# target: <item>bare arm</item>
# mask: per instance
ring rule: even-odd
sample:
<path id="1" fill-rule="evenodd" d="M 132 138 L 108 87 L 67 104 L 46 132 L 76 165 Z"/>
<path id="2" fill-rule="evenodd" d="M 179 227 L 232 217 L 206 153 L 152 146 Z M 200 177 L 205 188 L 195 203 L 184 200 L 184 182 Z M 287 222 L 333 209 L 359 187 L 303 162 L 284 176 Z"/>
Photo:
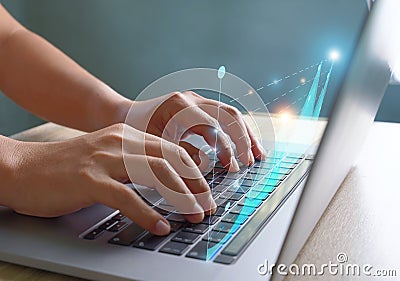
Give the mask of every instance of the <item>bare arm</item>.
<path id="1" fill-rule="evenodd" d="M 86 131 L 93 131 L 118 122 L 123 122 L 132 102 L 117 93 L 104 83 L 89 73 L 55 47 L 39 36 L 29 31 L 21 25 L 0 5 L 0 89 L 18 104 L 43 119 Z"/>
<path id="2" fill-rule="evenodd" d="M 254 158 L 263 159 L 265 153 L 239 112 L 233 107 L 200 96 L 193 92 L 175 93 L 151 100 L 133 102 L 121 96 L 105 84 L 90 74 L 45 40 L 27 30 L 11 17 L 0 4 L 0 89 L 21 106 L 42 118 L 71 127 L 87 131 L 96 131 L 74 139 L 53 143 L 35 143 L 21 142 L 0 136 L 0 204 L 24 214 L 47 217 L 63 215 L 95 203 L 101 203 L 120 210 L 132 220 L 151 232 L 161 235 L 167 234 L 170 228 L 166 219 L 147 205 L 134 191 L 122 184 L 127 181 L 159 189 L 163 196 L 192 222 L 200 222 L 206 213 L 215 212 L 216 206 L 212 198 L 209 186 L 196 166 L 200 165 L 201 151 L 187 143 L 180 142 L 181 147 L 160 138 L 173 117 L 174 124 L 201 136 L 216 150 L 221 163 L 234 173 L 239 167 L 228 139 L 222 129 L 223 126 L 237 147 L 239 158 L 244 165 L 254 164 Z M 139 115 L 130 125 L 114 124 L 124 122 L 130 106 L 142 109 L 143 116 Z M 188 109 L 190 118 L 181 118 L 178 113 Z M 186 119 L 191 119 L 189 123 L 203 125 L 189 126 Z M 129 146 L 122 151 L 122 141 Z M 188 176 L 186 168 L 191 172 Z"/>

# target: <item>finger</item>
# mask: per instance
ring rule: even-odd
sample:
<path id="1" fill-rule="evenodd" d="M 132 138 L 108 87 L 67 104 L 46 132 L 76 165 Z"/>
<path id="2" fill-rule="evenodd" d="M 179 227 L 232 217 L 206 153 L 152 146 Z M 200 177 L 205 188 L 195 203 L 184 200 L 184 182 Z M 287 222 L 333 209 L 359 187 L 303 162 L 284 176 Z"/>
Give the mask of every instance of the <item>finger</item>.
<path id="1" fill-rule="evenodd" d="M 176 104 L 171 117 L 165 127 L 164 132 L 171 132 L 175 130 L 177 124 L 184 127 L 187 131 L 202 136 L 207 143 L 216 150 L 217 155 L 222 164 L 227 167 L 231 172 L 235 172 L 239 171 L 239 167 L 234 155 L 229 139 L 222 131 L 218 122 L 213 118 L 197 106 L 198 105 L 188 103 L 190 104 Z"/>
<path id="2" fill-rule="evenodd" d="M 119 182 L 123 183 L 129 181 L 129 176 L 123 161 L 122 155 L 120 151 L 106 152 L 108 151 L 97 151 L 93 156 L 93 162 L 98 163 L 101 170 L 97 173 L 107 175 L 111 178 Z"/>
<path id="3" fill-rule="evenodd" d="M 196 134 L 203 136 L 205 140 L 215 151 L 216 155 L 221 162 L 223 166 L 227 168 L 230 172 L 235 172 L 239 171 L 239 166 L 236 159 L 233 151 L 232 146 L 228 138 L 220 127 L 214 127 L 203 125 L 198 125 L 191 128 L 190 130 Z"/>
<path id="4" fill-rule="evenodd" d="M 242 115 L 236 108 L 211 100 L 207 100 L 205 99 L 204 103 L 199 105 L 201 109 L 202 109 L 213 117 L 218 119 L 217 121 L 220 123 L 224 131 L 230 136 L 232 140 L 235 144 L 237 151 L 239 160 L 246 165 L 250 165 L 254 164 L 254 159 L 251 148 L 251 141 L 245 124 Z"/>
<path id="5" fill-rule="evenodd" d="M 263 160 L 267 155 L 266 151 L 265 150 L 258 140 L 253 131 L 250 127 L 248 123 L 244 120 L 245 125 L 251 142 L 251 149 L 253 154 L 255 158 L 259 160 Z"/>
<path id="6" fill-rule="evenodd" d="M 143 228 L 156 235 L 160 235 L 161 236 L 169 234 L 170 230 L 170 226 L 167 220 L 160 214 L 154 210 L 148 205 L 132 190 L 128 187 L 112 179 L 108 179 L 103 181 L 99 189 L 95 191 L 96 201 L 115 209 L 118 209 L 131 220 Z"/>
<path id="7" fill-rule="evenodd" d="M 209 167 L 210 163 L 209 159 L 206 153 L 189 143 L 184 141 L 180 141 L 179 145 L 184 148 L 191 157 L 202 172 L 206 171 Z"/>
<path id="8" fill-rule="evenodd" d="M 211 195 L 211 191 L 208 185 L 200 171 L 185 149 L 173 143 L 155 136 L 141 132 L 140 134 L 139 140 L 127 137 L 124 141 L 125 164 L 127 164 L 127 158 L 130 154 L 139 155 L 145 155 L 158 158 L 160 162 L 164 157 L 172 167 L 169 172 L 183 179 L 186 188 L 189 188 L 190 192 L 194 194 L 197 201 L 207 214 L 216 210 L 216 205 Z M 198 149 L 186 143 L 185 146 L 193 152 L 198 154 L 200 153 Z M 203 151 L 201 152 L 202 158 L 208 158 Z M 129 174 L 132 181 L 134 181 L 131 171 Z M 136 169 L 136 165 L 126 165 L 127 167 L 132 166 Z M 158 172 L 154 170 L 154 175 L 158 176 Z M 140 138 L 141 137 L 145 138 L 142 141 Z M 169 186 L 165 182 L 164 185 Z"/>
<path id="9" fill-rule="evenodd" d="M 172 205 L 190 221 L 196 223 L 201 221 L 204 217 L 204 211 L 192 193 L 178 174 L 165 159 L 150 156 L 140 155 L 126 155 L 124 158 L 128 173 L 131 179 L 134 183 L 156 189 L 161 196 L 171 205 Z"/>
<path id="10" fill-rule="evenodd" d="M 212 197 L 210 188 L 200 171 L 197 167 L 196 164 L 186 151 L 185 149 L 172 143 L 162 140 L 161 141 L 161 145 L 157 142 L 147 142 L 146 147 L 147 155 L 165 159 L 171 167 L 170 172 L 181 178 L 190 191 L 195 197 L 197 201 L 207 214 L 214 213 L 216 209 L 216 205 Z M 192 146 L 192 149 L 198 150 L 198 149 Z"/>

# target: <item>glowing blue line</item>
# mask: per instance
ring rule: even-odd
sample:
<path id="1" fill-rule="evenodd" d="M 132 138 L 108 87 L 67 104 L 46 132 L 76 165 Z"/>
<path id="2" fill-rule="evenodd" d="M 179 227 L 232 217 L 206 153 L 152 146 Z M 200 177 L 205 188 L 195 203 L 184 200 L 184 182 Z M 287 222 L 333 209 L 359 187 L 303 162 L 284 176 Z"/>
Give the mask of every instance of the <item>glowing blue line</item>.
<path id="1" fill-rule="evenodd" d="M 317 103 L 314 110 L 313 117 L 315 118 L 319 118 L 322 107 L 323 102 L 325 97 L 328 85 L 329 85 L 331 73 L 332 73 L 333 65 L 333 63 L 331 66 L 328 74 L 323 88 L 321 92 Z"/>
<path id="2" fill-rule="evenodd" d="M 222 84 L 222 79 L 225 75 L 226 70 L 224 66 L 221 66 L 218 70 L 217 77 L 218 75 L 219 83 L 218 102 L 217 112 L 217 116 L 216 120 L 219 121 L 220 108 L 221 104 L 221 100 Z M 217 145 L 218 139 L 218 130 L 215 135 L 215 146 Z M 217 150 L 216 146 L 215 149 L 216 151 L 213 158 L 214 163 L 216 162 Z M 207 239 L 207 258 L 209 254 L 209 250 L 208 244 L 209 246 L 209 242 Z M 213 179 L 215 179 L 215 170 L 213 167 Z M 211 217 L 210 215 L 209 221 L 209 225 L 211 225 Z M 211 193 L 213 188 L 211 186 Z"/>
<path id="3" fill-rule="evenodd" d="M 304 116 L 313 116 L 314 109 L 317 92 L 318 87 L 321 74 L 321 70 L 323 62 L 321 62 L 318 67 L 318 69 L 311 87 L 306 101 L 302 111 L 301 114 L 302 118 Z"/>

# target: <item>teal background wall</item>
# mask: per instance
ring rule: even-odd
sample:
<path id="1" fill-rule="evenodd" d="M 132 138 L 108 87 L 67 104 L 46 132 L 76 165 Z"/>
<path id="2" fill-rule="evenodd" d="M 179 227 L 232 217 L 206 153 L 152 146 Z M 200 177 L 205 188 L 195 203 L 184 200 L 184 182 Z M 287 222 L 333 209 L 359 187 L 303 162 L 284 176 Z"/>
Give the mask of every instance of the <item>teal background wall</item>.
<path id="1" fill-rule="evenodd" d="M 216 1 L 206 0 L 200 1 L 174 0 L 168 1 L 134 0 L 2 0 L 3 5 L 21 22 L 30 29 L 44 37 L 70 56 L 85 68 L 124 95 L 133 98 L 147 85 L 161 76 L 180 69 L 196 67 L 209 67 L 216 68 L 221 65 L 226 65 L 229 71 L 241 77 L 253 85 L 257 86 L 273 79 L 273 73 L 285 73 L 316 62 L 325 55 L 328 48 L 335 44 L 343 45 L 343 49 L 350 49 L 362 22 L 363 10 L 365 6 L 364 0 L 355 1 L 341 0 L 324 0 Z M 43 122 L 19 107 L 0 93 L 0 134 L 9 135 Z M 400 86 L 389 86 L 376 120 L 400 122 Z M 297 41 L 299 52 L 293 52 L 294 45 L 285 43 Z"/>

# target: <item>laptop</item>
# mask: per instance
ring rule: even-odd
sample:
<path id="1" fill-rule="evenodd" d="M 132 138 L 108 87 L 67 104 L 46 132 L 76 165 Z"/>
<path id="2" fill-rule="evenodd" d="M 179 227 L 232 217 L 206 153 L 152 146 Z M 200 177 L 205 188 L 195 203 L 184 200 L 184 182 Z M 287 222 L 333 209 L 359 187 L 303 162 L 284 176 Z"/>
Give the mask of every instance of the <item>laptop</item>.
<path id="1" fill-rule="evenodd" d="M 271 278 L 278 281 L 284 277 L 277 273 L 272 274 L 261 265 L 267 260 L 269 264 L 291 264 L 294 260 L 354 162 L 372 123 L 392 73 L 400 47 L 400 35 L 390 31 L 400 25 L 400 2 L 396 0 L 379 0 L 373 5 L 371 13 L 363 20 L 362 29 L 356 36 L 354 48 L 345 60 L 342 75 L 336 75 L 337 90 L 329 92 L 330 79 L 334 79 L 334 64 L 340 57 L 339 51 L 331 52 L 330 57 L 255 89 L 259 93 L 266 87 L 282 84 L 288 79 L 297 79 L 307 71 L 311 74 L 309 78 L 301 79 L 300 85 L 284 90 L 277 89 L 279 95 L 297 93 L 299 89 L 307 89 L 301 96 L 297 95 L 290 109 L 297 103 L 300 117 L 296 120 L 310 124 L 324 124 L 309 131 L 301 127 L 291 128 L 289 141 L 276 141 L 272 150 L 270 143 L 264 143 L 270 152 L 265 160 L 259 161 L 235 174 L 226 172 L 219 162 L 215 162 L 210 173 L 204 174 L 218 205 L 217 212 L 199 224 L 189 224 L 155 192 L 145 187 L 131 185 L 139 194 L 170 221 L 172 233 L 164 237 L 153 236 L 133 223 L 117 210 L 100 205 L 95 205 L 72 214 L 52 219 L 34 218 L 17 214 L 7 208 L 0 208 L 0 260 L 92 280 L 267 280 Z M 331 94 L 335 95 L 334 104 L 328 111 L 326 119 L 322 117 L 324 99 Z M 288 117 L 280 111 L 272 120 L 286 124 Z M 304 135 L 310 141 L 305 144 L 302 140 Z M 248 113 L 256 119 L 257 113 Z M 264 104 L 272 103 L 271 99 Z"/>

